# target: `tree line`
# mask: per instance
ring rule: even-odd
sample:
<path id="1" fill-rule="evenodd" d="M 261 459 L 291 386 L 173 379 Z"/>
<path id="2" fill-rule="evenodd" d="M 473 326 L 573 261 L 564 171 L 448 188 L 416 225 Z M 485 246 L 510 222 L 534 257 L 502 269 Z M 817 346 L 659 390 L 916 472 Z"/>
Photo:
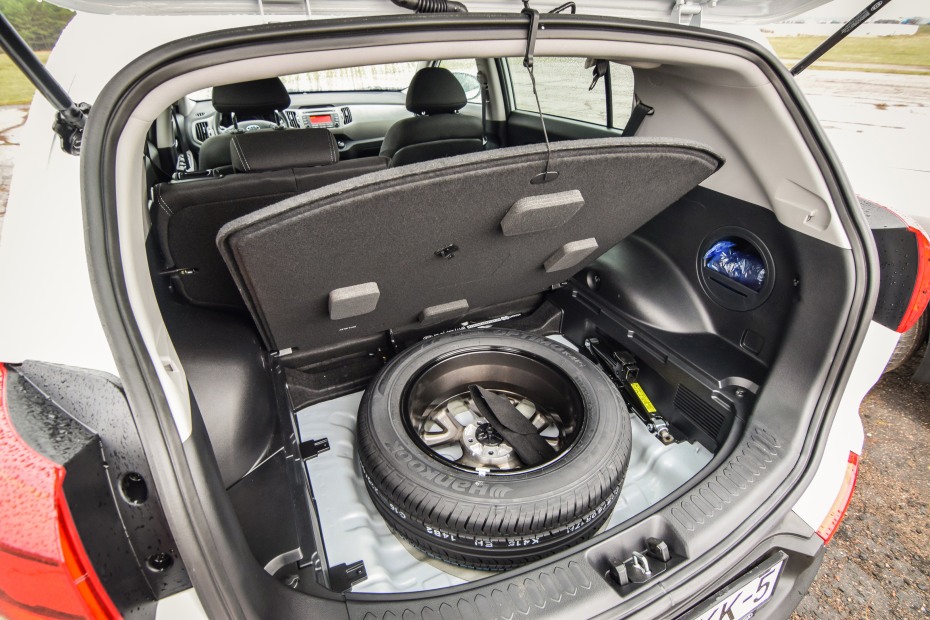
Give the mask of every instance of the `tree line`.
<path id="1" fill-rule="evenodd" d="M 0 0 L 0 10 L 29 45 L 35 50 L 50 50 L 54 45 L 63 29 L 74 15 L 73 11 L 56 6 L 48 2 L 40 2 L 36 0 Z"/>

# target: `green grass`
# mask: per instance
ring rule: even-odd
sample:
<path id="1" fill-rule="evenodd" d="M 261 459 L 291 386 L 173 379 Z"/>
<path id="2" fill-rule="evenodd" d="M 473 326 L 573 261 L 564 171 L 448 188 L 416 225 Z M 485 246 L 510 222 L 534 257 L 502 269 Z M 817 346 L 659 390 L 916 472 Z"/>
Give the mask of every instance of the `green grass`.
<path id="1" fill-rule="evenodd" d="M 868 37 L 850 37 L 842 41 L 821 58 L 825 61 L 924 67 L 930 69 L 930 26 L 920 26 L 916 34 L 908 36 Z M 825 39 L 817 36 L 799 36 L 797 37 L 772 37 L 768 39 L 780 59 L 800 60 Z"/>
<path id="2" fill-rule="evenodd" d="M 6 54 L 0 53 L 0 105 L 29 104 L 36 90 L 25 76 Z M 37 52 L 38 56 L 43 63 L 48 59 L 49 51 Z"/>

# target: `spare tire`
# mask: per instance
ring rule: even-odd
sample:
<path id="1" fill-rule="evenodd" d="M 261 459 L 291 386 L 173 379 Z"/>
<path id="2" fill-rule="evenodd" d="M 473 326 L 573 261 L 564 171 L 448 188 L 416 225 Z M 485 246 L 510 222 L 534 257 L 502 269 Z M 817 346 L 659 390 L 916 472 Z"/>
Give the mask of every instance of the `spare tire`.
<path id="1" fill-rule="evenodd" d="M 593 535 L 608 518 L 617 500 L 630 458 L 631 430 L 629 411 L 612 383 L 597 367 L 573 351 L 549 339 L 513 330 L 485 329 L 437 336 L 410 348 L 390 362 L 369 386 L 359 408 L 357 441 L 362 472 L 372 501 L 395 533 L 426 554 L 459 566 L 496 570 L 518 566 L 555 553 Z M 506 397 L 504 405 L 523 414 L 550 447 L 543 458 L 536 461 L 510 444 L 494 415 L 483 416 L 489 402 Z"/>

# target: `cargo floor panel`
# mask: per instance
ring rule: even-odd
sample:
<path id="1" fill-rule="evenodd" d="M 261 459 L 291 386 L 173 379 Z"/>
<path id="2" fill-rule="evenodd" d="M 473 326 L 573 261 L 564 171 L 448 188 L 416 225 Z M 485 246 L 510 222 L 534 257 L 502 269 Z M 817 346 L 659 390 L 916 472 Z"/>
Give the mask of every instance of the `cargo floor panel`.
<path id="1" fill-rule="evenodd" d="M 325 546 L 330 565 L 364 561 L 368 578 L 352 588 L 354 592 L 383 593 L 413 592 L 457 585 L 488 576 L 487 572 L 459 568 L 428 557 L 402 542 L 392 534 L 368 495 L 358 463 L 355 441 L 356 419 L 362 391 L 301 409 L 296 413 L 301 441 L 327 437 L 331 449 L 307 461 L 307 471 L 316 501 Z M 638 418 L 632 417 L 632 455 L 619 501 L 605 528 L 613 527 L 644 511 L 685 483 L 708 463 L 713 455 L 699 444 L 683 443 L 665 445 L 649 432 Z"/>

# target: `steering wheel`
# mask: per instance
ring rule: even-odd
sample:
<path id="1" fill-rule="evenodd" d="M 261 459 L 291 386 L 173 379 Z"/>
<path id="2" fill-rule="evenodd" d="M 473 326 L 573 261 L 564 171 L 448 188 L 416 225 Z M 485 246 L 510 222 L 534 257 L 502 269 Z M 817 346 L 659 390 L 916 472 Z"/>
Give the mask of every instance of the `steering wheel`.
<path id="1" fill-rule="evenodd" d="M 238 121 L 238 127 L 240 131 L 251 132 L 266 129 L 276 129 L 280 127 L 277 123 L 264 120 L 246 120 L 242 121 Z M 233 126 L 218 126 L 218 132 L 221 134 L 233 130 Z"/>

